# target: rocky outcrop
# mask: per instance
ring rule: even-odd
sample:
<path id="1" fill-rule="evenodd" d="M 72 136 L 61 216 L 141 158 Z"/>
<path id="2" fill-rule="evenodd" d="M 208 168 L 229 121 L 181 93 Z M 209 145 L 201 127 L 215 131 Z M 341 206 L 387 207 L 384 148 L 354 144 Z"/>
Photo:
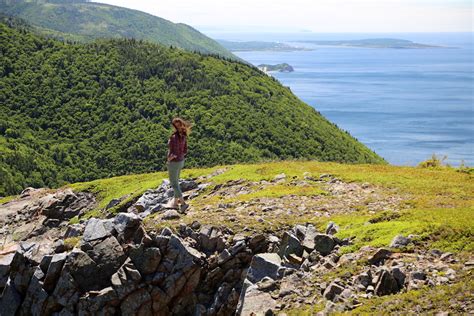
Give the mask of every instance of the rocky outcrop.
<path id="1" fill-rule="evenodd" d="M 142 218 L 150 214 L 160 211 L 164 210 L 166 204 L 173 196 L 173 191 L 168 180 L 164 180 L 162 184 L 158 188 L 154 189 L 147 190 L 133 205 L 129 207 L 129 211 L 134 211 L 140 213 Z M 184 193 L 191 190 L 198 189 L 192 194 L 196 195 L 199 194 L 200 191 L 205 188 L 205 185 L 200 185 L 195 181 L 191 179 L 185 180 L 180 180 L 179 184 L 181 189 Z"/>
<path id="2" fill-rule="evenodd" d="M 412 252 L 400 252 L 393 249 L 366 247 L 351 253 L 342 252 L 341 247 L 349 245 L 356 236 L 342 240 L 338 238 L 339 226 L 331 221 L 321 232 L 312 224 L 296 225 L 283 231 L 246 229 L 237 233 L 226 227 L 202 224 L 196 221 L 186 225 L 183 221 L 168 222 L 170 226 L 159 230 L 149 222 L 146 231 L 141 220 L 153 212 L 163 213 L 149 217 L 162 228 L 166 220 L 180 218 L 182 214 L 165 210 L 161 204 L 170 199 L 169 183 L 164 182 L 158 189 L 148 191 L 136 201 L 112 203 L 113 210 L 129 210 L 113 215 L 109 212 L 106 218 L 79 219 L 79 223 L 69 224 L 70 205 L 84 205 L 86 195 L 67 192 L 59 194 L 41 191 L 41 200 L 52 202 L 46 204 L 36 203 L 22 207 L 24 212 L 33 210 L 41 223 L 12 248 L 6 248 L 0 255 L 0 315 L 51 315 L 55 314 L 104 315 L 269 315 L 306 305 L 323 305 L 328 314 L 347 311 L 359 306 L 364 299 L 453 282 L 457 277 L 454 264 L 458 263 L 455 255 L 435 250 L 425 253 L 415 252 L 418 238 L 398 236 L 393 239 L 390 248 L 403 248 L 413 242 Z M 249 189 L 241 179 L 217 185 L 205 193 L 211 196 L 247 194 Z M 187 179 L 181 183 L 188 199 L 199 195 L 206 186 Z M 307 176 L 307 181 L 328 182 L 337 193 L 342 188 L 340 180 L 328 175 L 313 179 Z M 266 184 L 286 182 L 288 177 L 281 173 Z M 233 207 L 226 203 L 217 204 L 218 212 Z M 276 206 L 264 204 L 261 212 L 272 212 Z M 25 198 L 38 193 L 37 189 L 24 192 Z M 471 261 L 466 261 L 466 269 L 472 266 Z M 79 208 L 79 214 L 89 207 Z"/>
<path id="3" fill-rule="evenodd" d="M 68 252 L 35 256 L 35 245 L 25 245 L 13 254 L 0 257 L 0 315 L 26 314 L 49 315 L 56 313 L 89 315 L 103 313 L 110 315 L 123 314 L 187 315 L 196 313 L 206 315 L 225 315 L 234 314 L 242 288 L 244 274 L 257 251 L 264 250 L 268 243 L 263 235 L 250 236 L 240 239 L 230 235 L 230 231 L 216 227 L 204 226 L 194 223 L 190 226 L 181 226 L 177 235 L 165 227 L 160 234 L 146 233 L 142 226 L 140 216 L 130 213 L 120 213 L 113 218 L 107 219 L 92 218 L 85 222 L 81 239 L 78 245 Z M 76 234 L 71 227 L 67 234 Z"/>

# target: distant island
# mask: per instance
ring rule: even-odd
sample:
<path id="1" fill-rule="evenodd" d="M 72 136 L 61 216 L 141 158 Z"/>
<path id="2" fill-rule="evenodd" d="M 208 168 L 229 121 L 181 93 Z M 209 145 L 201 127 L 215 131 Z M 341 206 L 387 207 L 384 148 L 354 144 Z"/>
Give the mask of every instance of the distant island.
<path id="1" fill-rule="evenodd" d="M 300 41 L 296 41 L 303 43 L 309 43 L 314 45 L 327 46 L 359 47 L 364 48 L 380 48 L 403 49 L 415 49 L 438 48 L 444 48 L 446 47 L 431 45 L 423 44 L 401 39 L 381 38 L 377 38 L 373 39 L 349 40 L 327 41 L 308 40 Z"/>
<path id="2" fill-rule="evenodd" d="M 294 68 L 290 65 L 286 63 L 282 63 L 280 64 L 273 65 L 267 64 L 262 64 L 258 65 L 258 68 L 264 72 L 266 73 L 271 72 L 277 72 L 275 71 L 288 73 L 294 71 Z"/>
<path id="3" fill-rule="evenodd" d="M 217 40 L 222 46 L 228 50 L 235 52 L 240 51 L 308 51 L 313 49 L 308 48 L 290 45 L 285 43 L 277 42 L 255 41 L 237 41 Z"/>

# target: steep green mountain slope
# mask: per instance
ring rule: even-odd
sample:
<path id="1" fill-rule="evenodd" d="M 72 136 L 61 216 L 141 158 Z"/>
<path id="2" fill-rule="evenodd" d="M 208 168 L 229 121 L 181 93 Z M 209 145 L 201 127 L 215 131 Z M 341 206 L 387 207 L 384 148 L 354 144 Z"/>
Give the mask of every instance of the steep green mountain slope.
<path id="1" fill-rule="evenodd" d="M 0 0 L 0 12 L 8 15 L 20 17 L 37 28 L 41 33 L 61 39 L 80 41 L 90 41 L 97 38 L 130 38 L 141 39 L 169 46 L 179 47 L 191 51 L 195 51 L 207 54 L 215 54 L 228 58 L 237 59 L 234 55 L 215 41 L 186 24 L 176 24 L 164 19 L 139 11 L 104 4 L 82 1 L 60 0 L 40 1 L 10 0 Z"/>
<path id="2" fill-rule="evenodd" d="M 164 169 L 171 118 L 179 114 L 194 123 L 194 129 L 189 141 L 190 154 L 186 166 L 201 166 L 265 160 L 302 158 L 329 161 L 365 163 L 384 163 L 383 159 L 323 117 L 311 107 L 303 103 L 277 81 L 248 65 L 134 40 L 107 40 L 86 44 L 70 44 L 40 37 L 24 28 L 14 28 L 0 23 L 0 155 L 0 195 L 16 193 L 26 186 L 55 186 L 68 182 L 74 182 L 125 174 Z"/>

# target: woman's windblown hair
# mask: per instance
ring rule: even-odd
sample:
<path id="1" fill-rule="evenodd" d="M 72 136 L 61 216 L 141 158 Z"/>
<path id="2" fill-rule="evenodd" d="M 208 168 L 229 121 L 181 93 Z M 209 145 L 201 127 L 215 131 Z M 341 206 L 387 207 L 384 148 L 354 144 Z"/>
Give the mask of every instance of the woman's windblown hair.
<path id="1" fill-rule="evenodd" d="M 176 129 L 180 135 L 187 136 L 190 134 L 192 125 L 191 124 L 191 123 L 181 118 L 177 117 L 172 120 L 172 124 Z"/>

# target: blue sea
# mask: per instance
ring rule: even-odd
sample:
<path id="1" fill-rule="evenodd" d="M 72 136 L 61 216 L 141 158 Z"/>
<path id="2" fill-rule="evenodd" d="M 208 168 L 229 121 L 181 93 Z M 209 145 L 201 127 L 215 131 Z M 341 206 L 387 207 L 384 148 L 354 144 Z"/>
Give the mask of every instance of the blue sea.
<path id="1" fill-rule="evenodd" d="M 314 46 L 314 51 L 270 52 L 235 52 L 237 56 L 255 65 L 265 64 L 289 63 L 296 70 L 292 73 L 272 73 L 284 86 L 289 86 L 295 95 L 321 112 L 324 116 L 355 137 L 391 163 L 397 165 L 415 165 L 434 154 L 448 157 L 447 162 L 458 166 L 462 161 L 469 166 L 474 166 L 474 60 L 473 33 L 375 34 L 317 34 L 313 33 L 277 34 L 224 33 L 220 34 L 208 34 L 214 38 L 241 41 L 254 40 L 292 42 L 303 40 L 342 40 L 372 38 L 399 38 L 425 44 L 440 45 L 448 48 L 410 49 L 326 47 Z"/>

